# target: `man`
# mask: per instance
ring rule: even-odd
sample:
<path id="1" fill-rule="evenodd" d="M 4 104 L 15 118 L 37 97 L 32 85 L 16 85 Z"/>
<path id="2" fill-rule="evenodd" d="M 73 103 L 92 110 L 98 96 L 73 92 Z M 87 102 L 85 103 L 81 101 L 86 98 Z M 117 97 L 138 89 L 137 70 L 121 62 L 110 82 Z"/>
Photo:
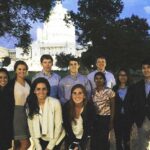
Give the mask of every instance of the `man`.
<path id="1" fill-rule="evenodd" d="M 69 60 L 69 75 L 68 75 L 62 79 L 61 80 L 59 84 L 59 97 L 62 104 L 63 104 L 69 100 L 70 100 L 71 88 L 76 84 L 81 84 L 85 86 L 87 93 L 88 100 L 90 98 L 91 94 L 91 89 L 90 84 L 87 78 L 84 76 L 78 73 L 80 65 L 77 58 L 73 58 Z"/>
<path id="2" fill-rule="evenodd" d="M 133 101 L 134 99 L 133 105 L 134 115 L 134 119 L 137 125 L 138 129 L 138 150 L 146 150 L 150 141 L 150 59 L 147 59 L 142 62 L 142 73 L 144 78 L 135 84 L 134 86 Z"/>
<path id="3" fill-rule="evenodd" d="M 108 88 L 112 88 L 116 83 L 114 76 L 111 72 L 105 70 L 106 66 L 106 58 L 103 56 L 101 56 L 97 58 L 96 63 L 97 70 L 94 71 L 88 74 L 87 78 L 88 78 L 91 84 L 92 88 L 92 90 L 95 89 L 96 86 L 94 80 L 94 75 L 98 72 L 103 72 L 105 74 L 106 80 L 107 81 L 106 85 Z"/>
<path id="4" fill-rule="evenodd" d="M 43 77 L 47 79 L 49 82 L 51 88 L 50 91 L 50 96 L 56 98 L 58 98 L 58 85 L 61 78 L 59 75 L 53 72 L 52 73 L 53 59 L 50 55 L 46 54 L 44 55 L 42 55 L 40 61 L 43 68 L 42 71 L 37 74 L 33 77 L 32 81 L 39 77 Z"/>

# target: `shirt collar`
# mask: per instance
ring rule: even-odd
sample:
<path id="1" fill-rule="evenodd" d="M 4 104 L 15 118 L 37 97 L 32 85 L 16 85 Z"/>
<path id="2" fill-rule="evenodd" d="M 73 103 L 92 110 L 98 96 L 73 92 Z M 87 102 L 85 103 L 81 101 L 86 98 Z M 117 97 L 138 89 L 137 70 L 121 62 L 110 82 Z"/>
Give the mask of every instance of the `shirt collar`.
<path id="1" fill-rule="evenodd" d="M 76 79 L 78 78 L 79 74 L 78 72 L 75 76 L 71 75 L 70 76 L 71 78 Z"/>
<path id="2" fill-rule="evenodd" d="M 48 74 L 45 73 L 43 69 L 42 72 L 42 74 L 45 76 L 51 77 L 53 73 L 51 72 Z"/>

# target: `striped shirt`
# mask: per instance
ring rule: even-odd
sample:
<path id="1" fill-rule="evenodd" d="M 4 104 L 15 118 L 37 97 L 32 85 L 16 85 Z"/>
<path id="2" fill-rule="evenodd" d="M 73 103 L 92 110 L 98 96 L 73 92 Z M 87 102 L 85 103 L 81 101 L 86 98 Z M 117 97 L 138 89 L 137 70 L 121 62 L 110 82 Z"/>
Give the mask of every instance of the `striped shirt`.
<path id="1" fill-rule="evenodd" d="M 115 97 L 115 92 L 113 90 L 106 88 L 102 89 L 104 90 L 97 91 L 95 88 L 93 96 L 91 97 L 93 97 L 93 101 L 96 108 L 97 114 L 100 115 L 111 115 L 110 108 L 110 102 L 113 97 Z"/>

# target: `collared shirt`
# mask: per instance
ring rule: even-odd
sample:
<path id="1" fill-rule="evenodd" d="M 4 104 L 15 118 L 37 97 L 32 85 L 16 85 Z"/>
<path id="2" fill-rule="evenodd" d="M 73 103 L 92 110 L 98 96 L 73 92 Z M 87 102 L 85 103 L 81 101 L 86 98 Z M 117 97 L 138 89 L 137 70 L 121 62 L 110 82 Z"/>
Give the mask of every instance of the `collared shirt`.
<path id="1" fill-rule="evenodd" d="M 50 96 L 56 98 L 58 98 L 58 85 L 61 78 L 58 74 L 52 72 L 48 77 L 48 75 L 44 75 L 46 74 L 42 71 L 38 73 L 32 78 L 32 82 L 33 81 L 38 78 L 41 77 L 42 77 L 48 80 L 49 83 L 51 88 L 50 91 Z"/>
<path id="2" fill-rule="evenodd" d="M 147 98 L 150 92 L 150 82 L 145 82 L 145 90 L 146 96 Z"/>
<path id="3" fill-rule="evenodd" d="M 106 82 L 106 87 L 110 88 L 114 88 L 112 87 L 117 84 L 116 83 L 114 76 L 111 72 L 107 71 L 104 72 L 106 78 L 107 84 Z M 91 84 L 92 88 L 93 91 L 96 87 L 94 80 L 94 78 L 95 74 L 99 71 L 97 70 L 96 70 L 92 72 L 87 75 L 87 77 L 89 80 Z"/>
<path id="4" fill-rule="evenodd" d="M 72 87 L 77 84 L 81 84 L 85 86 L 87 93 L 88 100 L 91 96 L 91 89 L 90 84 L 87 78 L 86 76 L 85 78 L 85 76 L 78 73 L 75 77 L 70 75 L 67 76 L 60 80 L 59 85 L 59 97 L 62 104 L 63 102 L 63 104 L 69 100 L 70 100 L 71 90 Z"/>

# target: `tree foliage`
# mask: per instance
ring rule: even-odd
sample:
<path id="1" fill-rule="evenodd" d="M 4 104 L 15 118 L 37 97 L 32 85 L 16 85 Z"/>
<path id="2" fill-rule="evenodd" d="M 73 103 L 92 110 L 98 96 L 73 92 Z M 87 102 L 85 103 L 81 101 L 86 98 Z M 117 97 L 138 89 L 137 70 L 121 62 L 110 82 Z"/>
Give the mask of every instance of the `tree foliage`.
<path id="1" fill-rule="evenodd" d="M 57 55 L 56 54 L 56 58 L 57 62 L 56 60 L 56 66 L 60 68 L 67 68 L 68 66 L 69 60 L 72 58 L 74 58 L 74 56 L 70 54 L 59 53 L 61 54 Z"/>
<path id="2" fill-rule="evenodd" d="M 150 54 L 149 50 L 150 46 L 150 40 L 148 30 L 149 30 L 149 26 L 146 19 L 142 19 L 135 15 L 127 18 L 121 19 L 119 17 L 123 9 L 123 2 L 120 0 L 78 0 L 78 13 L 71 12 L 71 15 L 75 23 L 76 29 L 77 29 L 78 41 L 81 45 L 87 45 L 88 41 L 92 43 L 92 45 L 88 45 L 88 51 L 82 54 L 82 60 L 85 65 L 89 68 L 95 64 L 96 57 L 99 55 L 105 55 L 107 59 L 108 64 L 107 66 L 111 69 L 115 70 L 122 66 L 136 68 L 139 66 L 140 62 L 146 55 Z"/>
<path id="3" fill-rule="evenodd" d="M 42 22 L 48 18 L 50 10 L 54 4 L 54 1 L 56 0 L 1 0 L 0 3 L 0 36 L 3 36 L 7 34 L 16 38 L 18 42 L 17 42 L 16 46 L 21 47 L 26 50 L 31 42 L 30 30 L 31 28 L 31 23 L 33 23 L 36 21 L 40 21 Z"/>
<path id="4" fill-rule="evenodd" d="M 4 59 L 2 63 L 3 66 L 8 66 L 11 62 L 11 61 L 10 57 L 4 57 Z"/>

